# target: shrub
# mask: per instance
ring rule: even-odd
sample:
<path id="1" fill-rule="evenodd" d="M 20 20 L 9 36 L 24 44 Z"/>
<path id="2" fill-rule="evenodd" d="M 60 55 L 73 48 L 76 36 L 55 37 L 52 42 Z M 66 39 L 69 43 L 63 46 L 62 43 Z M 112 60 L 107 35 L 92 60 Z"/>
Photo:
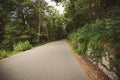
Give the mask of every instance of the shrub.
<path id="1" fill-rule="evenodd" d="M 4 50 L 0 50 L 0 59 L 3 58 L 8 57 L 10 53 L 9 51 Z"/>
<path id="2" fill-rule="evenodd" d="M 18 52 L 27 50 L 31 48 L 33 46 L 29 44 L 31 43 L 28 41 L 24 41 L 26 42 L 19 42 L 15 45 L 14 46 L 14 51 Z"/>

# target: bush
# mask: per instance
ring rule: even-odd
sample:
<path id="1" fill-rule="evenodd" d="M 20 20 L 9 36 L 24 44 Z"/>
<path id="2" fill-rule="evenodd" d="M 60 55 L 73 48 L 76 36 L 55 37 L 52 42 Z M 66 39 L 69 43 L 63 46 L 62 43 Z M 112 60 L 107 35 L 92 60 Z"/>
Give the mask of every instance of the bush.
<path id="1" fill-rule="evenodd" d="M 14 51 L 18 52 L 27 50 L 31 48 L 33 46 L 29 44 L 31 43 L 28 41 L 24 41 L 26 42 L 19 42 L 15 45 L 14 46 Z"/>
<path id="2" fill-rule="evenodd" d="M 86 48 L 87 50 L 88 43 L 90 43 L 90 45 L 95 52 L 96 54 L 94 55 L 98 54 L 96 53 L 97 49 L 99 53 L 100 51 L 99 47 L 101 47 L 100 45 L 105 42 L 112 43 L 116 44 L 119 43 L 120 39 L 120 35 L 119 37 L 120 31 L 120 18 L 116 18 L 114 19 L 102 19 L 104 20 L 97 19 L 94 23 L 90 24 L 87 24 L 81 28 L 76 32 L 75 32 L 68 37 L 71 41 L 72 39 L 73 45 L 73 46 L 76 50 L 78 53 L 82 53 L 83 55 L 83 51 L 85 53 Z M 81 45 L 78 45 L 79 44 Z"/>
<path id="3" fill-rule="evenodd" d="M 89 32 L 90 32 L 89 29 L 90 28 L 88 24 L 86 25 L 78 30 L 79 31 L 75 32 L 72 34 L 68 36 L 68 39 L 72 40 L 72 44 L 75 50 L 78 54 L 85 54 L 89 40 L 89 35 L 90 37 Z"/>
<path id="4" fill-rule="evenodd" d="M 10 52 L 5 50 L 0 50 L 0 59 L 7 57 L 10 55 Z"/>

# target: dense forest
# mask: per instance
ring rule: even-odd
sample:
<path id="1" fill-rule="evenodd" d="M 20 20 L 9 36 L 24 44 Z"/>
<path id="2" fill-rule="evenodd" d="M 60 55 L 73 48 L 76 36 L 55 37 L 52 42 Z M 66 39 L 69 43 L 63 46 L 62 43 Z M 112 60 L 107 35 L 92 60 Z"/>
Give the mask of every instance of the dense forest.
<path id="1" fill-rule="evenodd" d="M 64 20 L 63 15 L 60 15 L 58 11 L 53 6 L 49 6 L 48 3 L 43 0 L 7 0 L 3 1 L 1 0 L 0 3 L 0 58 L 6 57 L 12 54 L 14 54 L 18 52 L 26 50 L 45 42 L 49 41 L 58 40 L 64 38 L 65 38 Z"/>
<path id="2" fill-rule="evenodd" d="M 51 1 L 55 1 L 57 5 L 61 4 L 64 6 L 65 10 L 64 9 L 64 14 L 59 14 L 59 13 L 53 6 L 49 6 L 48 3 L 43 0 L 7 0 L 3 1 L 1 0 L 0 3 L 0 58 L 6 57 L 12 54 L 29 49 L 42 43 L 50 41 L 58 40 L 66 38 L 68 38 L 71 42 L 76 52 L 80 55 L 84 55 L 91 59 L 91 60 L 96 62 L 96 64 L 101 63 L 102 65 L 102 58 L 106 56 L 110 57 L 109 58 L 110 67 L 108 68 L 106 67 L 107 70 L 115 72 L 116 75 L 120 76 L 120 23 L 120 0 L 53 0 Z M 105 66 L 104 63 L 103 66 Z"/>

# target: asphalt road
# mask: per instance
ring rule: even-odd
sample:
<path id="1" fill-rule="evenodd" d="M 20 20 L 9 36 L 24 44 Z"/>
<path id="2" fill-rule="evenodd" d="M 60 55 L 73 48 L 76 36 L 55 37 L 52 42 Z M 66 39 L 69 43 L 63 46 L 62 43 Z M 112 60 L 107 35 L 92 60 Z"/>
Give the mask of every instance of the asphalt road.
<path id="1" fill-rule="evenodd" d="M 88 78 L 82 69 L 70 50 L 66 41 L 64 40 L 60 41 L 58 41 L 49 43 L 32 49 L 15 55 L 11 57 L 4 59 L 0 61 L 0 80 L 88 80 Z"/>

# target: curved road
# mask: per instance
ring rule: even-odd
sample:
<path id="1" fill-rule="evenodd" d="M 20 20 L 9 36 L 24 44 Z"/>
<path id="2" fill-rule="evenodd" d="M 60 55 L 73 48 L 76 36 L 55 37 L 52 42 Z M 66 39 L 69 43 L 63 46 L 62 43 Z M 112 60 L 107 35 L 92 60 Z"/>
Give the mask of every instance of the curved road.
<path id="1" fill-rule="evenodd" d="M 15 55 L 11 57 L 4 59 L 0 61 L 0 80 L 88 80 L 88 78 L 81 68 L 80 67 L 79 63 L 77 61 L 68 47 L 68 45 L 66 41 L 64 40 L 60 41 L 58 41 L 49 43 L 32 49 Z"/>

